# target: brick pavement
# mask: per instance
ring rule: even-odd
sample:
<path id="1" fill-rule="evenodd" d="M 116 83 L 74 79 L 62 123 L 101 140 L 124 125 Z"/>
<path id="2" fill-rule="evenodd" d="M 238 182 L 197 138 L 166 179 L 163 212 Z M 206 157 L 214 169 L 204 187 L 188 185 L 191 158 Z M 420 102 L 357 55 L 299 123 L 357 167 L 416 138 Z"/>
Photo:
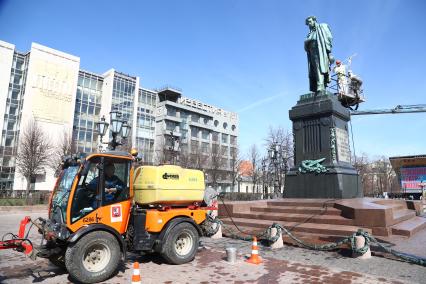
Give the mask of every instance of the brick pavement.
<path id="1" fill-rule="evenodd" d="M 424 283 L 426 278 L 426 268 L 397 261 L 374 257 L 372 259 L 363 261 L 350 258 L 339 252 L 318 252 L 295 247 L 286 246 L 278 250 L 271 250 L 264 247 L 260 247 L 260 254 L 265 260 L 263 264 L 257 266 L 243 262 L 246 255 L 250 253 L 251 243 L 227 238 L 215 240 L 205 238 L 195 260 L 190 263 L 178 266 L 165 264 L 158 255 L 141 255 L 129 254 L 127 261 L 120 267 L 120 271 L 116 276 L 104 283 L 130 283 L 133 261 L 138 260 L 141 264 L 142 283 L 306 283 Z M 66 271 L 56 268 L 44 259 L 39 259 L 35 262 L 15 251 L 0 251 L 0 283 L 72 283 Z M 1 214 L 0 219 L 0 236 L 9 231 L 17 230 L 19 220 L 23 217 L 23 214 Z M 238 247 L 239 255 L 236 265 L 229 265 L 225 260 L 225 249 L 228 246 Z M 41 215 L 34 213 L 30 214 L 34 216 Z"/>

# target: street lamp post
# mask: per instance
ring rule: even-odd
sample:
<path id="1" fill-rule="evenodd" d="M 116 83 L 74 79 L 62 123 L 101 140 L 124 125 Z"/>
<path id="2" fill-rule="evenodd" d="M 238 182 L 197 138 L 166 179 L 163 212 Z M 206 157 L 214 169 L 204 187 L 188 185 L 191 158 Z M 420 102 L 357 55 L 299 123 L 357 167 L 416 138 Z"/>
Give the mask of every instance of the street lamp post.
<path id="1" fill-rule="evenodd" d="M 263 158 L 261 163 L 262 171 L 262 188 L 264 199 L 267 199 L 268 197 L 267 187 L 265 185 L 266 172 L 266 168 L 267 158 L 265 158 L 267 157 Z"/>
<path id="2" fill-rule="evenodd" d="M 238 193 L 240 193 L 240 184 L 242 180 L 242 179 L 241 175 L 239 175 L 237 176 L 238 188 Z"/>
<path id="3" fill-rule="evenodd" d="M 118 145 L 123 145 L 121 142 L 117 141 L 117 137 L 121 134 L 122 139 L 127 139 L 130 133 L 131 127 L 127 122 L 121 119 L 122 113 L 116 110 L 110 111 L 110 123 L 106 122 L 105 116 L 103 116 L 99 122 L 95 124 L 100 137 L 100 141 L 99 150 L 102 150 L 102 144 L 104 144 L 102 140 L 106 133 L 109 125 L 112 136 L 112 140 L 107 143 L 109 149 L 114 151 Z"/>
<path id="4" fill-rule="evenodd" d="M 274 166 L 274 176 L 273 180 L 274 192 L 274 198 L 279 198 L 281 194 L 281 192 L 279 178 L 280 161 L 281 157 L 281 145 L 275 142 L 273 142 L 269 150 L 268 151 L 269 157 L 271 161 Z"/>

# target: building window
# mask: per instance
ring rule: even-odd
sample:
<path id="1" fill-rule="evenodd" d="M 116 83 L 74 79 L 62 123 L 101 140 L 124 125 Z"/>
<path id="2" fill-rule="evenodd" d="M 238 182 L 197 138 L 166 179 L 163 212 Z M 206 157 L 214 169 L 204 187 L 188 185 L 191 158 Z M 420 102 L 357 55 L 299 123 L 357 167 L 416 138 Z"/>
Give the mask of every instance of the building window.
<path id="1" fill-rule="evenodd" d="M 168 105 L 167 110 L 167 115 L 169 116 L 176 117 L 176 109 L 172 107 L 169 107 Z"/>
<path id="2" fill-rule="evenodd" d="M 219 145 L 213 144 L 212 147 L 212 153 L 214 154 L 218 154 L 219 149 Z"/>
<path id="3" fill-rule="evenodd" d="M 221 146 L 221 155 L 227 156 L 228 154 L 228 147 L 226 146 Z"/>
<path id="4" fill-rule="evenodd" d="M 217 120 L 214 121 L 214 126 L 217 127 L 219 123 L 219 121 Z"/>
<path id="5" fill-rule="evenodd" d="M 223 128 L 226 129 L 227 129 L 228 125 L 225 121 L 223 124 Z"/>
<path id="6" fill-rule="evenodd" d="M 203 142 L 202 145 L 202 149 L 201 147 L 202 153 L 208 153 L 209 145 L 209 143 Z"/>
<path id="7" fill-rule="evenodd" d="M 196 141 L 191 141 L 191 153 L 197 153 L 198 149 L 198 142 Z"/>
<path id="8" fill-rule="evenodd" d="M 199 116 L 198 114 L 192 114 L 191 117 L 191 121 L 195 122 L 199 122 L 200 117 Z"/>
<path id="9" fill-rule="evenodd" d="M 232 145 L 236 145 L 237 143 L 237 136 L 232 136 L 231 134 L 230 138 L 230 142 Z"/>
<path id="10" fill-rule="evenodd" d="M 217 142 L 219 141 L 219 133 L 217 132 L 213 132 L 212 135 L 212 141 Z"/>
<path id="11" fill-rule="evenodd" d="M 203 128 L 202 133 L 202 139 L 208 140 L 210 135 L 210 132 L 208 130 L 204 130 Z"/>
<path id="12" fill-rule="evenodd" d="M 236 154 L 237 152 L 236 148 L 232 147 L 230 149 L 230 156 L 234 158 L 235 159 L 236 158 Z"/>
<path id="13" fill-rule="evenodd" d="M 228 143 L 228 135 L 227 134 L 223 134 L 222 132 L 222 143 Z"/>
<path id="14" fill-rule="evenodd" d="M 231 126 L 232 131 L 235 131 L 236 130 L 236 126 L 234 125 Z"/>
<path id="15" fill-rule="evenodd" d="M 166 121 L 166 130 L 171 131 L 175 131 L 176 125 L 175 123 L 170 121 Z"/>
<path id="16" fill-rule="evenodd" d="M 188 114 L 182 111 L 180 113 L 180 118 L 185 121 L 187 120 L 188 116 Z"/>
<path id="17" fill-rule="evenodd" d="M 191 137 L 198 138 L 198 132 L 199 130 L 195 127 L 191 127 Z"/>

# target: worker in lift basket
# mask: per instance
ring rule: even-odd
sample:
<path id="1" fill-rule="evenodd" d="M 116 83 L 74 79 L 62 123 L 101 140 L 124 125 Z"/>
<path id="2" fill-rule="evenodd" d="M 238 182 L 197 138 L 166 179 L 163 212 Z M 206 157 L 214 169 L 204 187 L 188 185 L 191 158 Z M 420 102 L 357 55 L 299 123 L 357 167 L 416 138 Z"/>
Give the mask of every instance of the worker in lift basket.
<path id="1" fill-rule="evenodd" d="M 336 60 L 336 64 L 334 68 L 333 69 L 334 73 L 337 75 L 337 79 L 339 94 L 342 95 L 346 94 L 347 79 L 346 76 L 346 66 L 343 64 L 342 64 L 340 60 Z"/>

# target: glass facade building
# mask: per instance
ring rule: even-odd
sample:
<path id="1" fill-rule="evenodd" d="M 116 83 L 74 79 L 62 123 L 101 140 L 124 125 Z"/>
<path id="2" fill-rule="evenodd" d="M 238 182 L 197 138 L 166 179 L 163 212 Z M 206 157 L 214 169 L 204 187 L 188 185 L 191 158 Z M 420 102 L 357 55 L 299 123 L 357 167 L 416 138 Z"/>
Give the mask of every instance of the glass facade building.
<path id="1" fill-rule="evenodd" d="M 4 119 L 2 127 L 2 132 L 0 144 L 0 189 L 12 189 L 15 172 L 15 155 L 16 157 L 19 138 L 19 133 L 22 111 L 25 89 L 25 85 L 28 66 L 29 54 L 22 54 L 16 51 L 13 56 L 12 67 L 10 73 L 10 77 L 8 91 L 6 97 L 6 102 L 4 112 Z"/>
<path id="2" fill-rule="evenodd" d="M 221 145 L 224 160 L 228 159 L 231 148 L 236 144 L 237 136 L 236 125 L 238 121 L 236 114 L 225 111 L 210 105 L 186 98 L 172 99 L 177 93 L 150 90 L 139 86 L 139 77 L 133 76 L 110 69 L 105 74 L 98 74 L 80 69 L 80 58 L 34 43 L 28 53 L 17 52 L 14 45 L 0 41 L 0 189 L 8 190 L 12 189 L 25 190 L 26 180 L 16 169 L 16 155 L 22 139 L 20 132 L 25 132 L 25 127 L 32 117 L 42 126 L 54 147 L 61 146 L 62 131 L 72 137 L 73 151 L 85 153 L 95 152 L 100 149 L 100 141 L 95 124 L 104 116 L 109 124 L 109 112 L 116 109 L 122 113 L 122 119 L 132 127 L 130 136 L 123 150 L 128 150 L 127 145 L 137 149 L 141 155 L 143 164 L 153 164 L 160 163 L 158 147 L 171 147 L 174 141 L 178 141 L 179 147 L 175 149 L 187 154 L 200 152 L 207 160 L 213 144 Z M 30 185 L 36 190 L 52 190 L 55 178 L 50 167 L 46 165 L 43 181 L 37 177 Z M 231 127 L 224 128 L 224 123 Z M 105 136 L 103 142 L 108 140 Z"/>
<path id="3" fill-rule="evenodd" d="M 152 164 L 154 161 L 154 145 L 155 141 L 154 137 L 155 125 L 155 112 L 157 104 L 157 94 L 152 91 L 144 89 L 139 89 L 138 92 L 137 120 L 136 127 L 137 125 L 136 134 L 136 145 L 135 145 L 142 157 L 142 162 L 146 164 Z"/>
<path id="4" fill-rule="evenodd" d="M 136 85 L 136 78 L 119 72 L 115 72 L 114 77 L 113 86 L 112 101 L 112 105 L 111 110 L 119 110 L 122 114 L 122 118 L 126 121 L 133 121 L 133 114 L 134 96 Z"/>
<path id="5" fill-rule="evenodd" d="M 80 70 L 78 80 L 74 116 L 73 134 L 72 136 L 74 145 L 76 146 L 78 152 L 89 152 L 96 151 L 97 147 L 97 142 L 98 136 L 96 130 L 96 123 L 100 121 L 100 113 L 102 94 L 103 79 L 101 76 L 85 71 Z"/>
<path id="6" fill-rule="evenodd" d="M 181 97 L 180 93 L 176 90 L 167 88 L 158 92 L 158 97 L 162 99 L 158 103 L 156 121 L 156 152 L 163 153 L 162 158 L 167 161 L 158 161 L 161 162 L 170 162 L 166 160 L 176 156 L 178 161 L 185 162 L 189 160 L 189 166 L 201 169 L 207 173 L 207 184 L 211 183 L 208 177 L 210 171 L 220 172 L 221 180 L 216 186 L 222 191 L 230 191 L 232 182 L 230 176 L 231 166 L 231 162 L 236 152 L 238 132 L 238 116 L 234 113 L 225 111 L 216 107 L 192 99 Z M 177 152 L 174 156 L 170 154 L 172 148 L 174 139 L 178 139 L 179 143 L 179 148 Z"/>

